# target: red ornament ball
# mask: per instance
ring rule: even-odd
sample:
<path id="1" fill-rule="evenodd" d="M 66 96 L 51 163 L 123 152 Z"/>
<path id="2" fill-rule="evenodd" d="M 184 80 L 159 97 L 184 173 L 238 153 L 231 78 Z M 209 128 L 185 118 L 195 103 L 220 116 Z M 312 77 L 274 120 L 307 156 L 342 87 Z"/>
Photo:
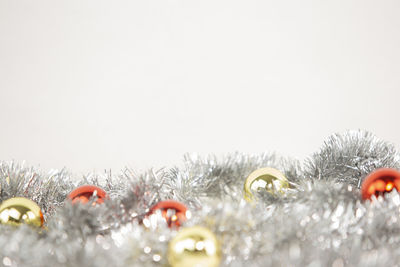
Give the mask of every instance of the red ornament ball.
<path id="1" fill-rule="evenodd" d="M 96 201 L 92 204 L 102 204 L 108 197 L 105 191 L 102 189 L 96 186 L 90 185 L 84 185 L 79 187 L 74 190 L 68 195 L 68 200 L 69 198 L 72 202 L 74 204 L 78 202 L 84 204 L 90 201 L 91 198 L 95 196 L 97 197 Z"/>
<path id="2" fill-rule="evenodd" d="M 391 191 L 395 188 L 396 190 L 400 192 L 400 172 L 394 169 L 383 168 L 375 171 L 368 175 L 364 180 L 361 187 L 361 194 L 363 200 L 370 199 L 374 195 L 377 197 Z"/>
<path id="3" fill-rule="evenodd" d="M 189 211 L 185 205 L 179 202 L 172 200 L 167 200 L 165 201 L 161 201 L 156 204 L 150 208 L 150 210 L 147 215 L 148 216 L 152 215 L 153 214 L 158 210 L 160 210 L 163 217 L 166 221 L 169 227 L 172 228 L 179 228 L 180 225 L 187 220 L 188 214 Z"/>

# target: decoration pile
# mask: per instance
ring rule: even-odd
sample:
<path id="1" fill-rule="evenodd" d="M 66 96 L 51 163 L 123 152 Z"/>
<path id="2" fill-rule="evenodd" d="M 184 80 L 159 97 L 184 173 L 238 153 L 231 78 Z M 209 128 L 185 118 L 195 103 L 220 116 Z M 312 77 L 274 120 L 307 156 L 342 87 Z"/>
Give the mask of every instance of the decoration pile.
<path id="1" fill-rule="evenodd" d="M 90 174 L 79 179 L 64 169 L 43 173 L 39 170 L 13 162 L 0 162 L 0 266 L 140 266 L 295 266 L 398 266 L 400 259 L 400 194 L 400 154 L 393 145 L 377 138 L 371 133 L 360 130 L 331 135 L 319 150 L 302 162 L 272 153 L 257 155 L 232 154 L 220 159 L 213 157 L 200 158 L 194 155 L 185 155 L 184 166 L 137 174 L 128 168 L 116 175 L 106 172 L 102 174 Z"/>

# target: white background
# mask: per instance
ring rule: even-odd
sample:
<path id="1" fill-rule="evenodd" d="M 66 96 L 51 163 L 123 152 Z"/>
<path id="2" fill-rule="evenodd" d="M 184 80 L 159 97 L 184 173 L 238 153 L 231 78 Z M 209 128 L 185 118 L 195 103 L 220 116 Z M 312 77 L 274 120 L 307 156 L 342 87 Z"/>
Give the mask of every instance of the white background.
<path id="1" fill-rule="evenodd" d="M 399 107 L 400 83 L 400 1 L 352 0 L 318 1 L 303 0 L 189 1 L 151 0 L 145 1 L 61 0 L 0 0 L 0 159 L 23 161 L 47 169 L 65 167 L 77 173 L 110 169 L 118 171 L 127 165 L 137 169 L 179 165 L 185 152 L 222 154 L 235 151 L 254 153 L 271 151 L 302 158 L 317 150 L 328 135 L 348 129 L 368 129 L 382 138 L 400 145 Z"/>

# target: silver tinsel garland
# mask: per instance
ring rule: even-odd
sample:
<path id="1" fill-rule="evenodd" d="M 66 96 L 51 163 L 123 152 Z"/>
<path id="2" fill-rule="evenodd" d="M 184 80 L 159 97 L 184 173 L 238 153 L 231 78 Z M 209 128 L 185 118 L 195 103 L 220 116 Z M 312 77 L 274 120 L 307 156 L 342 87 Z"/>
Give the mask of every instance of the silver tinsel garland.
<path id="1" fill-rule="evenodd" d="M 202 159 L 195 156 L 185 156 L 183 167 L 152 171 L 137 176 L 129 168 L 116 175 L 109 174 L 85 176 L 80 182 L 65 170 L 43 173 L 35 169 L 11 162 L 0 162 L 0 202 L 15 196 L 27 197 L 39 204 L 45 216 L 47 230 L 39 230 L 25 225 L 18 227 L 0 225 L 0 265 L 9 266 L 167 266 L 167 244 L 176 233 L 162 222 L 140 223 L 151 206 L 161 200 L 174 199 L 187 205 L 193 216 L 182 226 L 203 225 L 215 233 L 221 244 L 222 252 L 222 266 L 397 266 L 400 259 L 400 196 L 395 190 L 373 201 L 361 201 L 359 188 L 365 176 L 374 170 L 383 167 L 400 168 L 400 157 L 394 146 L 365 131 L 350 131 L 343 134 L 332 135 L 318 152 L 314 154 L 303 164 L 293 159 L 284 158 L 274 154 L 251 156 L 238 153 L 230 155 L 220 160 L 213 157 Z M 250 204 L 243 200 L 243 185 L 246 178 L 252 171 L 267 166 L 282 170 L 292 186 L 283 194 L 258 193 L 256 204 Z M 69 192 L 82 184 L 93 184 L 102 187 L 112 198 L 103 205 L 90 206 L 74 205 L 65 200 Z"/>

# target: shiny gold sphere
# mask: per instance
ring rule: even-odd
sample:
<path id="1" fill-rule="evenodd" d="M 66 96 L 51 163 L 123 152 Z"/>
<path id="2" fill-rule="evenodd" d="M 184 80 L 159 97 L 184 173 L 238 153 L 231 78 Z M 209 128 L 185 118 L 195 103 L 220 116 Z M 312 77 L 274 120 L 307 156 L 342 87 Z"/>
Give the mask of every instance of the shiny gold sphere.
<path id="1" fill-rule="evenodd" d="M 3 201 L 0 206 L 0 223 L 2 224 L 15 225 L 19 225 L 23 223 L 35 226 L 41 227 L 44 222 L 43 215 L 41 211 L 39 206 L 34 202 L 26 198 L 20 197 L 15 197 L 10 199 Z"/>
<path id="2" fill-rule="evenodd" d="M 203 267 L 218 267 L 221 260 L 221 252 L 219 242 L 213 233 L 207 228 L 199 226 L 190 227 L 182 229 L 169 244 L 168 251 L 168 261 L 172 267 L 186 267 L 190 266 Z"/>
<path id="3" fill-rule="evenodd" d="M 244 185 L 244 198 L 249 202 L 253 201 L 254 197 L 254 192 L 258 192 L 264 190 L 270 193 L 274 194 L 279 193 L 283 193 L 284 189 L 289 187 L 289 183 L 286 177 L 279 170 L 272 168 L 262 168 L 255 171 L 250 174 L 247 178 Z"/>

